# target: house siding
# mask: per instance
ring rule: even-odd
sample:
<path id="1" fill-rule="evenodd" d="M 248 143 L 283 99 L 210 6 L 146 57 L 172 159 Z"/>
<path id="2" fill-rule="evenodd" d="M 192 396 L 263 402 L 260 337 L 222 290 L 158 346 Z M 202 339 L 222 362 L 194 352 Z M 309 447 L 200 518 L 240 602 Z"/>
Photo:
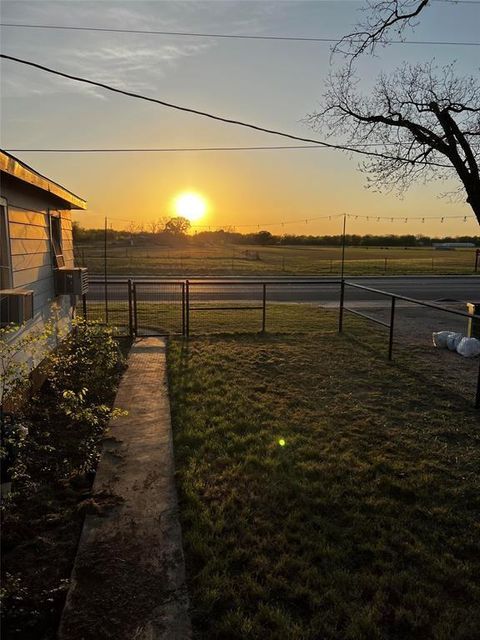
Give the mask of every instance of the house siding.
<path id="1" fill-rule="evenodd" d="M 26 328 L 42 329 L 49 320 L 55 320 L 62 332 L 70 328 L 73 315 L 72 301 L 70 296 L 55 296 L 54 277 L 55 260 L 51 249 L 50 232 L 50 216 L 61 217 L 62 241 L 62 249 L 64 253 L 65 266 L 71 268 L 74 264 L 71 211 L 58 208 L 59 202 L 53 195 L 39 190 L 2 176 L 1 196 L 6 199 L 9 228 L 12 275 L 12 288 L 34 290 L 34 318 L 28 324 Z"/>

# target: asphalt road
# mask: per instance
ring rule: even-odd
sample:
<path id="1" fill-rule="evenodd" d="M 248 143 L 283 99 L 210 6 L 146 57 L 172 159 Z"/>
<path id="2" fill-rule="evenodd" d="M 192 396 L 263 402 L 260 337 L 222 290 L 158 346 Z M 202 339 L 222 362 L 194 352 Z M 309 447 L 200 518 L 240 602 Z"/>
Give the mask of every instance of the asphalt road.
<path id="1" fill-rule="evenodd" d="M 267 299 L 272 302 L 310 302 L 327 303 L 339 301 L 339 283 L 327 278 L 317 277 L 307 278 L 279 277 L 259 278 L 222 278 L 190 279 L 190 297 L 191 303 L 262 300 L 263 282 L 267 282 Z M 480 301 L 480 276 L 386 276 L 382 277 L 351 277 L 346 281 L 424 301 L 445 302 L 454 302 Z M 155 278 L 131 277 L 137 284 L 137 300 L 148 302 L 168 302 L 181 300 L 181 285 L 162 277 L 161 283 Z M 127 276 L 111 278 L 108 285 L 108 300 L 113 301 L 128 301 Z M 346 287 L 346 302 L 388 302 L 385 297 L 373 292 L 365 291 L 351 287 Z M 89 300 L 104 300 L 105 285 L 92 278 L 88 295 Z"/>

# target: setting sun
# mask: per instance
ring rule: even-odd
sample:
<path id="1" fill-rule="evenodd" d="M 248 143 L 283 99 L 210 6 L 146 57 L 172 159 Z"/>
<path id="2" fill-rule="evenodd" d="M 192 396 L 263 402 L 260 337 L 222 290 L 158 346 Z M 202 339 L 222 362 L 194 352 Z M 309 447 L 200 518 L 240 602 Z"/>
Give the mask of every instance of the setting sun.
<path id="1" fill-rule="evenodd" d="M 193 192 L 187 192 L 181 194 L 174 199 L 174 208 L 177 215 L 185 218 L 192 222 L 196 222 L 201 219 L 205 215 L 207 208 L 207 204 L 205 198 L 198 194 Z"/>

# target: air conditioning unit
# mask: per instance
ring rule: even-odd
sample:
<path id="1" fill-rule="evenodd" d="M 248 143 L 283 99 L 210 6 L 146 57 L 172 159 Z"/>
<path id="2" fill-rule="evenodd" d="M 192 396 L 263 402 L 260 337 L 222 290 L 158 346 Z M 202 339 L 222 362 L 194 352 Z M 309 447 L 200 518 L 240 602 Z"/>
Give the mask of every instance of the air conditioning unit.
<path id="1" fill-rule="evenodd" d="M 3 325 L 12 323 L 20 325 L 33 318 L 33 290 L 11 289 L 0 290 L 0 323 Z"/>
<path id="2" fill-rule="evenodd" d="M 70 294 L 77 295 L 82 295 L 88 292 L 88 272 L 87 268 L 59 268 L 54 270 L 55 284 L 55 291 L 56 295 L 66 295 Z"/>

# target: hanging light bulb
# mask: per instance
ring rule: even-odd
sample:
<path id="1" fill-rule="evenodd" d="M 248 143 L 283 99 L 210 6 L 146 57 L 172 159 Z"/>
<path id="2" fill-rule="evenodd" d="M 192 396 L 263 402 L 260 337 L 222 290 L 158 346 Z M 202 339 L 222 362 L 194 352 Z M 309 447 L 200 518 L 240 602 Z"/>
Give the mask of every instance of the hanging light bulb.
<path id="1" fill-rule="evenodd" d="M 465 215 L 463 220 L 465 224 L 467 221 L 467 216 L 466 217 Z"/>
<path id="2" fill-rule="evenodd" d="M 445 222 L 444 221 L 444 217 L 441 218 L 441 223 Z"/>
<path id="3" fill-rule="evenodd" d="M 422 222 L 423 224 L 425 222 L 425 218 L 423 216 L 421 220 Z"/>

